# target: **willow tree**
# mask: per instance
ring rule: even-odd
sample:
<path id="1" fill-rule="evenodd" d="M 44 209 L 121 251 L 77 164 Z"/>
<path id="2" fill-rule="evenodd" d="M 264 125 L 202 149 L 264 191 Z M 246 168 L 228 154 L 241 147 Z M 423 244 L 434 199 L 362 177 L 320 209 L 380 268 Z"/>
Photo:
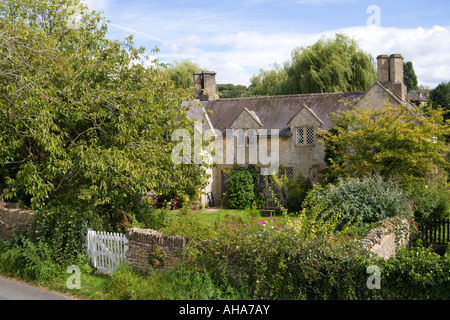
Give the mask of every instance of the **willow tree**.
<path id="1" fill-rule="evenodd" d="M 250 89 L 253 95 L 281 94 L 297 94 L 339 92 L 357 92 L 367 90 L 377 79 L 374 58 L 362 50 L 356 41 L 342 34 L 337 34 L 334 39 L 322 38 L 311 46 L 294 48 L 291 60 L 285 63 L 283 68 L 278 68 L 272 71 L 262 71 L 252 78 Z"/>
<path id="2" fill-rule="evenodd" d="M 178 190 L 201 188 L 206 177 L 201 166 L 175 165 L 171 159 L 171 151 L 176 142 L 171 141 L 172 131 L 182 128 L 193 128 L 186 112 L 189 106 L 183 102 L 192 98 L 174 86 L 157 66 L 146 67 L 145 48 L 134 46 L 132 36 L 120 41 L 107 39 L 108 22 L 97 13 L 76 1 L 66 0 L 18 0 L 0 2 L 0 196 L 15 201 L 22 201 L 33 208 L 40 208 L 53 199 L 71 199 L 95 206 L 106 205 L 117 207 L 129 205 L 130 198 L 148 191 L 161 192 L 168 187 Z"/>
<path id="3" fill-rule="evenodd" d="M 175 61 L 165 66 L 164 70 L 169 79 L 175 82 L 175 84 L 178 88 L 182 88 L 190 90 L 193 90 L 194 86 L 193 76 L 193 72 L 202 70 L 199 65 L 187 60 L 182 61 Z"/>

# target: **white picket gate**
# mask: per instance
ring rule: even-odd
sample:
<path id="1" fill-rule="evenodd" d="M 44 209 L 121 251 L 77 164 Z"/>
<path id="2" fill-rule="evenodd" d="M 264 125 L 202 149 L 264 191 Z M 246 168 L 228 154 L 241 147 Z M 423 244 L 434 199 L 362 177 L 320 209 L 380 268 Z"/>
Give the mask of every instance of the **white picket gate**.
<path id="1" fill-rule="evenodd" d="M 87 236 L 87 250 L 90 260 L 93 265 L 100 273 L 111 274 L 115 271 L 116 267 L 122 263 L 126 262 L 126 258 L 125 254 L 128 249 L 127 245 L 128 241 L 124 234 L 117 233 L 99 232 L 88 229 Z"/>

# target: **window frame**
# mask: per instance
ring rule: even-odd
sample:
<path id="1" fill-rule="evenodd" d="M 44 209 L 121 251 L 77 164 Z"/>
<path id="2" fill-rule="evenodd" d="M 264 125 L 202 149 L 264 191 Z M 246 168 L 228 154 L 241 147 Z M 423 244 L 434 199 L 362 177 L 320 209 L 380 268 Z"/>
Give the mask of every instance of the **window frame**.
<path id="1" fill-rule="evenodd" d="M 314 127 L 297 127 L 295 131 L 295 141 L 297 146 L 314 146 L 316 143 L 316 131 Z M 312 142 L 310 143 L 309 144 L 308 131 L 312 129 Z M 300 143 L 299 141 L 299 134 L 300 130 L 302 133 L 302 139 Z"/>

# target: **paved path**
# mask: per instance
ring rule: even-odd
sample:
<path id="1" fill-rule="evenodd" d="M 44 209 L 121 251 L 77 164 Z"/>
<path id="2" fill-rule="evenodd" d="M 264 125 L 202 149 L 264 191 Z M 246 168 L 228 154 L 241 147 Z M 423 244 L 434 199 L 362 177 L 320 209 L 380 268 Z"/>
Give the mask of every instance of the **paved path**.
<path id="1" fill-rule="evenodd" d="M 212 208 L 208 208 L 210 209 L 206 209 L 200 210 L 200 213 L 211 213 L 219 211 L 221 209 Z"/>
<path id="2" fill-rule="evenodd" d="M 75 300 L 77 299 L 60 294 L 48 291 L 34 287 L 24 283 L 18 282 L 2 277 L 0 277 L 0 300 Z"/>

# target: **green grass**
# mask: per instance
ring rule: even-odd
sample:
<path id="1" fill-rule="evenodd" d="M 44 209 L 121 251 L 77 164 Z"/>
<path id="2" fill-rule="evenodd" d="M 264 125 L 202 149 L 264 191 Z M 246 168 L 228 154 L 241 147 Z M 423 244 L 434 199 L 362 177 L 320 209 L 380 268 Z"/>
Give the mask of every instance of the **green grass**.
<path id="1" fill-rule="evenodd" d="M 42 289 L 57 292 L 83 300 L 222 300 L 227 299 L 236 300 L 248 299 L 249 297 L 245 292 L 231 288 L 222 288 L 216 285 L 207 274 L 187 271 L 180 266 L 167 270 L 160 270 L 147 274 L 141 272 L 137 272 L 127 265 L 123 265 L 116 270 L 113 275 L 103 275 L 94 273 L 92 269 L 83 268 L 81 272 L 80 289 L 69 289 L 67 285 L 67 280 L 71 275 L 64 272 L 62 272 L 52 279 L 39 283 L 35 283 L 26 279 L 17 279 L 24 280 L 33 285 L 38 285 Z"/>
<path id="2" fill-rule="evenodd" d="M 221 209 L 217 211 L 209 213 L 201 213 L 203 212 L 196 213 L 201 220 L 207 223 L 212 225 L 219 226 L 231 220 L 241 222 L 241 224 L 247 224 L 252 222 L 251 217 L 255 220 L 256 218 L 260 218 L 264 219 L 268 216 L 262 216 L 258 210 L 248 209 L 244 210 L 232 209 Z M 277 223 L 281 226 L 285 225 L 287 221 L 286 217 L 280 213 L 275 213 L 272 217 L 268 217 L 271 219 L 275 218 Z"/>

